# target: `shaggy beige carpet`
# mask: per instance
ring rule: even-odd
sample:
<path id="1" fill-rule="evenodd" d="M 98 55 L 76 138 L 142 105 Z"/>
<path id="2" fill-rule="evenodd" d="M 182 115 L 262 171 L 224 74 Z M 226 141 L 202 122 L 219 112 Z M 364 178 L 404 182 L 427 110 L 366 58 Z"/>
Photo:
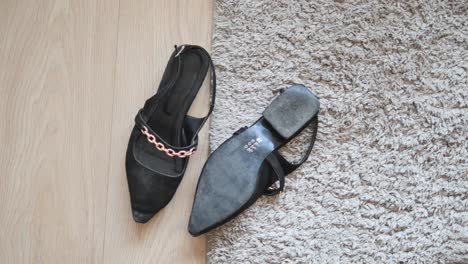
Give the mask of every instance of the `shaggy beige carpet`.
<path id="1" fill-rule="evenodd" d="M 281 88 L 297 82 L 308 86 L 321 97 L 320 125 L 316 145 L 308 163 L 287 178 L 285 195 L 281 197 L 263 198 L 236 219 L 209 234 L 209 261 L 215 263 L 468 263 L 468 73 L 468 1 L 418 1 L 274 0 L 222 0 L 216 2 L 215 29 L 213 55 L 219 79 L 217 103 L 211 125 L 211 148 L 215 149 L 241 126 L 252 124 Z M 284 151 L 291 154 L 301 148 L 300 140 Z"/>

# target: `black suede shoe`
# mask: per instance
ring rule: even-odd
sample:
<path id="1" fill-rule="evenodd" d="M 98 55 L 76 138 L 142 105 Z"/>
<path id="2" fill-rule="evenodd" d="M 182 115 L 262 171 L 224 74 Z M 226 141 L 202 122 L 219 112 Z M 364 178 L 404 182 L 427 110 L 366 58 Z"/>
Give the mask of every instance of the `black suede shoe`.
<path id="1" fill-rule="evenodd" d="M 208 52 L 199 46 L 184 45 L 176 48 L 169 60 L 157 93 L 146 101 L 144 106 L 138 113 L 135 119 L 136 124 L 131 134 L 126 155 L 126 167 L 133 217 L 136 222 L 144 223 L 151 219 L 155 214 L 169 203 L 180 183 L 184 174 L 190 155 L 196 151 L 198 140 L 197 134 L 213 110 L 215 101 L 216 81 L 213 63 Z M 211 90 L 211 102 L 209 111 L 207 116 L 203 118 L 197 118 L 186 115 L 208 72 L 210 67 L 212 81 Z"/>
<path id="2" fill-rule="evenodd" d="M 274 195 L 279 193 L 284 189 L 285 176 L 293 171 L 306 161 L 311 152 L 316 136 L 318 125 L 319 99 L 303 85 L 294 85 L 283 92 L 266 108 L 261 118 L 251 126 L 242 128 L 212 153 L 205 165 L 200 176 L 188 228 L 190 233 L 195 236 L 202 234 L 232 219 L 252 204 L 262 195 Z M 312 131 L 311 139 L 308 149 L 300 161 L 294 164 L 289 162 L 277 151 L 307 127 L 311 127 Z M 280 187 L 272 187 L 278 181 Z"/>

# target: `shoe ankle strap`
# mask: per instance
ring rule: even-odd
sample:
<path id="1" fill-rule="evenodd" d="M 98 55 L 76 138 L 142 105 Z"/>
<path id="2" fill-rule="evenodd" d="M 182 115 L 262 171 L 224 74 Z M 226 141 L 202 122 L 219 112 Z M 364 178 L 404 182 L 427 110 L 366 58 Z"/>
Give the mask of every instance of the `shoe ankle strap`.
<path id="1" fill-rule="evenodd" d="M 275 151 L 268 156 L 266 160 L 269 164 L 272 169 L 273 169 L 274 175 L 272 175 L 271 185 L 265 190 L 264 195 L 268 196 L 272 196 L 282 192 L 284 190 L 285 180 L 285 176 L 289 174 L 298 168 L 302 164 L 306 161 L 310 154 L 313 148 L 315 141 L 317 133 L 318 127 L 318 115 L 316 115 L 310 122 L 309 126 L 312 130 L 312 134 L 311 134 L 308 148 L 301 158 L 300 162 L 292 163 L 288 161 L 277 151 Z M 276 188 L 271 186 L 277 181 L 279 181 L 279 187 Z"/>

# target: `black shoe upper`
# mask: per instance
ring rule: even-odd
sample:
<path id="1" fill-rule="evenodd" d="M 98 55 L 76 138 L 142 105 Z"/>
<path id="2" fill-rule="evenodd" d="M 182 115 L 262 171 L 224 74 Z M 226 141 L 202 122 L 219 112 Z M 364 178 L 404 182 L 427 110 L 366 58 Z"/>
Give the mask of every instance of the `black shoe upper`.
<path id="1" fill-rule="evenodd" d="M 216 82 L 213 64 L 207 51 L 198 46 L 184 45 L 177 48 L 171 56 L 165 71 L 157 93 L 146 101 L 144 107 L 138 112 L 128 145 L 126 157 L 126 169 L 133 217 L 136 222 L 143 223 L 148 221 L 156 213 L 169 203 L 176 191 L 183 177 L 190 155 L 197 150 L 198 139 L 197 134 L 210 115 L 214 107 Z M 211 92 L 211 102 L 208 114 L 202 118 L 190 117 L 187 113 L 201 86 L 210 68 L 212 81 Z"/>

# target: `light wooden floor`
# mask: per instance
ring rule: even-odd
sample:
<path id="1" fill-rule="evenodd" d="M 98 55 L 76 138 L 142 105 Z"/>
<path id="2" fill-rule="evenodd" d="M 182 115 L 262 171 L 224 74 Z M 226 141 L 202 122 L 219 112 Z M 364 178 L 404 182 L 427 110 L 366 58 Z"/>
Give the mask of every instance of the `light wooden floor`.
<path id="1" fill-rule="evenodd" d="M 124 164 L 125 151 L 135 115 L 146 99 L 154 93 L 174 44 L 191 43 L 211 47 L 212 0 L 122 0 L 118 1 L 64 0 L 0 0 L 0 263 L 204 263 L 206 259 L 206 242 L 204 237 L 194 239 L 187 233 L 187 224 L 197 177 L 208 152 L 207 126 L 202 132 L 200 149 L 191 159 L 188 170 L 174 200 L 147 225 L 139 225 L 132 222 Z M 191 111 L 201 116 L 208 107 L 208 91 L 206 85 Z"/>

